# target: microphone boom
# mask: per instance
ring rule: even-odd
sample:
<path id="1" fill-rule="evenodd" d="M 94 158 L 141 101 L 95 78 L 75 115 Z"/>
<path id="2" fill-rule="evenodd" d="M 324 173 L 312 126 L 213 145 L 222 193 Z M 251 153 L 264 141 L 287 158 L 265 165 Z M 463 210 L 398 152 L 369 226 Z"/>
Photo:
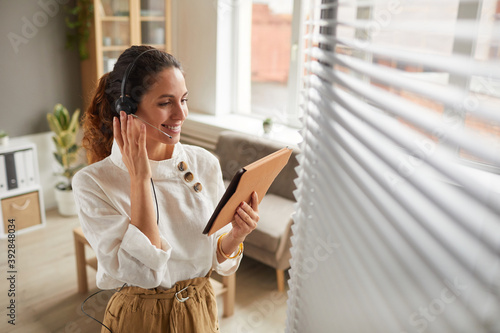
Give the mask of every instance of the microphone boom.
<path id="1" fill-rule="evenodd" d="M 168 134 L 164 132 L 158 128 L 154 126 L 148 122 L 134 114 L 131 114 L 133 117 L 138 119 L 144 122 L 144 123 L 157 130 L 171 139 L 173 139 L 171 138 L 173 137 Z"/>

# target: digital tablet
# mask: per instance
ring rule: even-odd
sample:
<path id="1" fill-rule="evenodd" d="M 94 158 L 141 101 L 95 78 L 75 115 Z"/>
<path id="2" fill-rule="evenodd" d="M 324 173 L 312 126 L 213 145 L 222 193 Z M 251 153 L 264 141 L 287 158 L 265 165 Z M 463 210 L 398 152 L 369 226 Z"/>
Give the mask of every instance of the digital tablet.
<path id="1" fill-rule="evenodd" d="M 292 149 L 288 148 L 283 148 L 252 163 L 239 170 L 233 177 L 229 185 L 214 211 L 203 232 L 203 234 L 211 235 L 232 221 L 237 208 L 244 201 L 250 204 L 251 200 L 251 196 L 254 191 L 257 192 L 259 204 L 261 202 L 274 180 L 287 163 L 292 153 Z"/>

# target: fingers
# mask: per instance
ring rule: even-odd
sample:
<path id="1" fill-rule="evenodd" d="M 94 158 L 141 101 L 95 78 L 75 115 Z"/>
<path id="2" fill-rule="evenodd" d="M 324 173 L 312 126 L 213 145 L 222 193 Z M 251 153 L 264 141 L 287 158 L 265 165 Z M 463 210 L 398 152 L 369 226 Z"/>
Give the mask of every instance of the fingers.
<path id="1" fill-rule="evenodd" d="M 146 147 L 146 126 L 143 124 L 142 123 L 140 128 L 139 143 L 139 147 L 143 148 L 144 150 Z"/>
<path id="2" fill-rule="evenodd" d="M 131 177 L 150 178 L 151 178 L 151 173 L 148 156 L 146 143 L 147 139 L 147 133 L 145 125 L 139 122 L 136 122 L 132 115 L 128 115 L 122 111 L 120 113 L 120 122 L 117 117 L 113 121 L 113 126 L 114 136 L 119 146 L 122 156 L 122 160 L 127 168 Z"/>
<path id="3" fill-rule="evenodd" d="M 256 211 L 249 205 L 245 202 L 243 202 L 237 210 L 237 214 L 239 214 L 241 218 L 245 221 L 254 220 L 252 221 L 258 222 L 259 218 L 258 211 Z"/>
<path id="4" fill-rule="evenodd" d="M 231 232 L 234 237 L 243 241 L 246 237 L 248 235 L 255 229 L 260 218 L 258 212 L 258 196 L 256 192 L 253 192 L 251 198 L 251 205 L 247 204 L 246 202 L 242 202 L 237 209 L 232 222 L 232 228 Z"/>
<path id="5" fill-rule="evenodd" d="M 121 134 L 120 123 L 117 117 L 115 116 L 113 119 L 113 131 L 114 137 L 120 149 L 121 151 L 123 147 L 123 140 Z"/>
<path id="6" fill-rule="evenodd" d="M 115 116 L 115 118 L 113 123 L 114 135 L 117 140 L 119 145 L 125 146 L 129 149 L 134 147 L 134 143 L 136 145 L 141 143 L 141 137 L 142 129 L 146 127 L 143 125 L 138 128 L 134 124 L 134 119 L 131 115 L 127 115 L 124 111 L 120 111 L 120 123 Z M 145 142 L 145 135 L 144 140 Z"/>
<path id="7" fill-rule="evenodd" d="M 237 210 L 234 218 L 239 227 L 242 228 L 247 229 L 248 233 L 255 229 L 259 220 L 258 209 L 258 199 L 255 191 L 252 195 L 252 199 L 251 206 L 244 202 L 239 206 Z"/>
<path id="8" fill-rule="evenodd" d="M 131 154 L 133 155 L 146 149 L 146 129 L 144 124 L 139 124 L 139 127 L 134 123 L 134 119 L 131 115 L 127 115 L 124 111 L 120 111 L 120 122 L 117 117 L 114 117 L 113 122 L 113 127 L 114 137 L 118 144 L 121 152 L 126 154 Z"/>
<path id="9" fill-rule="evenodd" d="M 131 148 L 133 143 L 135 141 L 133 136 L 134 134 L 132 124 L 132 120 L 130 115 L 127 115 L 126 118 L 126 133 L 129 135 L 126 135 L 126 138 L 129 148 Z"/>
<path id="10" fill-rule="evenodd" d="M 251 196 L 251 201 L 249 206 L 246 202 L 242 202 L 238 210 L 242 209 L 241 210 L 241 216 L 239 216 L 245 220 L 245 217 L 248 216 L 248 217 L 256 222 L 258 222 L 259 218 L 258 211 L 259 213 L 258 206 L 259 205 L 258 198 L 258 194 L 254 191 Z"/>
<path id="11" fill-rule="evenodd" d="M 254 191 L 252 194 L 251 199 L 251 206 L 254 212 L 255 211 L 257 213 L 259 212 L 258 207 L 259 202 L 258 200 L 258 196 L 257 192 Z"/>
<path id="12" fill-rule="evenodd" d="M 144 124 L 138 123 L 140 124 L 135 123 L 135 119 L 130 115 L 129 114 L 128 119 L 129 128 L 128 131 L 133 135 L 130 135 L 129 140 L 129 144 L 134 144 L 133 147 L 139 150 L 146 147 L 146 127 Z"/>
<path id="13" fill-rule="evenodd" d="M 128 114 L 127 119 L 127 132 L 130 133 L 129 136 L 129 144 L 133 147 L 130 147 L 134 149 L 137 148 L 138 141 L 140 138 L 140 130 L 134 124 L 134 120 L 132 116 Z"/>
<path id="14" fill-rule="evenodd" d="M 129 124 L 129 123 L 127 120 L 126 113 L 123 111 L 121 111 L 120 114 L 120 132 L 122 140 L 124 147 L 128 147 L 128 143 L 127 128 Z"/>
<path id="15" fill-rule="evenodd" d="M 239 229 L 240 233 L 245 237 L 254 230 L 257 226 L 257 222 L 252 220 L 247 216 L 246 217 L 241 215 L 237 213 L 236 215 L 235 213 L 233 228 L 234 229 L 235 227 Z"/>

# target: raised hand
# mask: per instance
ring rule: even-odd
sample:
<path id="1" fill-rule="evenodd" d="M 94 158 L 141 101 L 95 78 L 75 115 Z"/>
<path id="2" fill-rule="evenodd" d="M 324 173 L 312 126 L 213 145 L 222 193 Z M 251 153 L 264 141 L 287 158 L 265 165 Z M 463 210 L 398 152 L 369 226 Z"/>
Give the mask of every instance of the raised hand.
<path id="1" fill-rule="evenodd" d="M 142 181 L 151 178 L 151 171 L 146 148 L 146 129 L 144 124 L 138 122 L 136 123 L 134 118 L 122 111 L 120 113 L 120 122 L 116 116 L 113 121 L 113 127 L 114 137 L 118 145 L 122 155 L 122 159 L 128 170 L 132 181 Z"/>

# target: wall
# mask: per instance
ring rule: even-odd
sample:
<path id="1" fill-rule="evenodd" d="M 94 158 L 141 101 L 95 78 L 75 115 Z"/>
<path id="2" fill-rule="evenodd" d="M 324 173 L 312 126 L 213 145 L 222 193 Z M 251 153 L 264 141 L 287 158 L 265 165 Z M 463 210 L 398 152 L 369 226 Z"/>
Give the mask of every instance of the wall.
<path id="1" fill-rule="evenodd" d="M 71 113 L 81 105 L 80 71 L 77 51 L 65 49 L 65 38 L 66 34 L 64 4 L 72 4 L 75 0 L 0 0 L 0 78 L 0 99 L 2 103 L 0 107 L 0 129 L 5 129 L 11 137 L 15 137 L 40 133 L 49 130 L 46 119 L 46 113 L 51 111 L 55 103 L 61 103 L 66 106 Z"/>
<path id="2" fill-rule="evenodd" d="M 77 51 L 65 49 L 66 28 L 64 6 L 73 4 L 75 0 L 0 0 L 0 78 L 0 99 L 2 103 L 0 107 L 0 129 L 6 130 L 10 135 L 12 144 L 28 142 L 34 142 L 37 147 L 39 169 L 45 207 L 50 208 L 55 206 L 53 187 L 58 180 L 54 175 L 57 165 L 52 154 L 53 146 L 45 114 L 51 112 L 55 103 L 62 103 L 72 112 L 81 105 L 80 70 Z"/>
<path id="3" fill-rule="evenodd" d="M 229 113 L 231 105 L 231 73 L 230 69 L 231 63 L 231 14 L 232 6 L 228 5 L 226 1 L 208 0 L 172 0 L 172 53 L 182 63 L 186 78 L 187 87 L 189 91 L 189 105 L 190 111 L 196 111 L 209 114 Z"/>
<path id="4" fill-rule="evenodd" d="M 173 55 L 181 61 L 185 72 L 187 87 L 190 93 L 189 100 L 190 110 L 197 110 L 203 112 L 214 114 L 216 110 L 216 88 L 216 54 L 217 32 L 217 15 L 216 11 L 217 7 L 214 1 L 198 0 L 175 0 L 171 2 L 173 6 L 172 13 Z"/>

